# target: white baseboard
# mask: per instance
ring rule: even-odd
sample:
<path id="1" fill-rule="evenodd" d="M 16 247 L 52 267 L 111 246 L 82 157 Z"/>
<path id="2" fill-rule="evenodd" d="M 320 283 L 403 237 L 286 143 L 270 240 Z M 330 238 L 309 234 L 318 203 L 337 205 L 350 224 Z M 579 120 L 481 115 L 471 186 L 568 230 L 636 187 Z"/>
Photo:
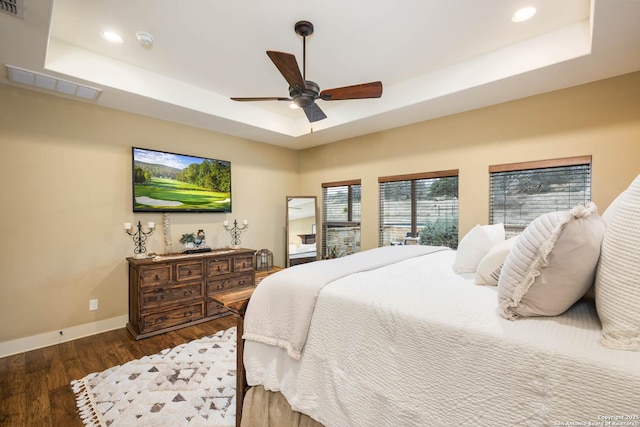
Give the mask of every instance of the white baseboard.
<path id="1" fill-rule="evenodd" d="M 92 335 L 116 329 L 125 327 L 128 320 L 128 316 L 125 315 L 62 329 L 22 338 L 10 341 L 0 342 L 0 358 L 65 342 Z"/>

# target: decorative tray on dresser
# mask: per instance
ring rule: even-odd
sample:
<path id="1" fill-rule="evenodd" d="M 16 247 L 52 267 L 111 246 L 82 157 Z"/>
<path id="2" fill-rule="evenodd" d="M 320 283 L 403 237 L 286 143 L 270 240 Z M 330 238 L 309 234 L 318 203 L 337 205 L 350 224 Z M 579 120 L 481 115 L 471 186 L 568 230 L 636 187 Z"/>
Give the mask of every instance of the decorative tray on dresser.
<path id="1" fill-rule="evenodd" d="M 204 253 L 163 255 L 153 258 L 141 259 L 127 258 L 129 265 L 129 320 L 127 328 L 135 339 L 140 339 L 231 314 L 228 309 L 218 300 L 226 294 L 255 287 L 254 255 L 255 249 L 229 249 L 225 248 Z"/>

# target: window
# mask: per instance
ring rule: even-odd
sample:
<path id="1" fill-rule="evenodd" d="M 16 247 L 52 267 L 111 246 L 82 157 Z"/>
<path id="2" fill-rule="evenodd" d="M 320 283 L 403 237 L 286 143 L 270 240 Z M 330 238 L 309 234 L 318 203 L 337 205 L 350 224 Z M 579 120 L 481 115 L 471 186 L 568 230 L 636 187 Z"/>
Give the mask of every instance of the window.
<path id="1" fill-rule="evenodd" d="M 379 246 L 406 244 L 441 245 L 457 248 L 458 240 L 458 169 L 438 172 L 386 177 L 379 178 L 380 200 L 380 223 Z"/>
<path id="2" fill-rule="evenodd" d="M 360 231 L 361 211 L 361 180 L 356 180 L 330 183 L 323 183 L 323 228 L 322 253 L 325 258 L 335 258 L 359 252 L 361 247 Z"/>
<path id="3" fill-rule="evenodd" d="M 583 204 L 591 200 L 591 156 L 577 157 L 543 161 L 490 166 L 490 224 L 504 223 L 508 238 L 522 231 L 533 220 L 542 214 L 553 211 L 569 210 L 579 204 Z"/>

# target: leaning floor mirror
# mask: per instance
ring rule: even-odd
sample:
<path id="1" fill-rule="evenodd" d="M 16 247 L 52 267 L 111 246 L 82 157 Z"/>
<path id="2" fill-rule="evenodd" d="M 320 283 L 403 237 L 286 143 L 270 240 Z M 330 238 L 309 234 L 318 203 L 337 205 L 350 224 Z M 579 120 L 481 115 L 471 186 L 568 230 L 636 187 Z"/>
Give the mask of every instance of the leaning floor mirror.
<path id="1" fill-rule="evenodd" d="M 318 242 L 316 238 L 316 228 L 318 224 L 317 205 L 317 201 L 315 196 L 287 196 L 286 200 L 287 204 L 286 229 L 286 263 L 287 267 L 314 261 L 318 259 Z"/>

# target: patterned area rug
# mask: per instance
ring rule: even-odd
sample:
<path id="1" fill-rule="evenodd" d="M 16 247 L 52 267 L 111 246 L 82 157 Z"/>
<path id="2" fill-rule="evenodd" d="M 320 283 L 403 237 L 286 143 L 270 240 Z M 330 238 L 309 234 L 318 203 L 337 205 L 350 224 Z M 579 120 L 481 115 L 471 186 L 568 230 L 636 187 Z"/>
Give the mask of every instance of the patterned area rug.
<path id="1" fill-rule="evenodd" d="M 235 426 L 236 327 L 225 330 L 212 336 L 193 341 L 107 370 L 100 373 L 93 373 L 71 383 L 73 390 L 76 394 L 79 411 L 85 425 L 90 426 Z"/>

